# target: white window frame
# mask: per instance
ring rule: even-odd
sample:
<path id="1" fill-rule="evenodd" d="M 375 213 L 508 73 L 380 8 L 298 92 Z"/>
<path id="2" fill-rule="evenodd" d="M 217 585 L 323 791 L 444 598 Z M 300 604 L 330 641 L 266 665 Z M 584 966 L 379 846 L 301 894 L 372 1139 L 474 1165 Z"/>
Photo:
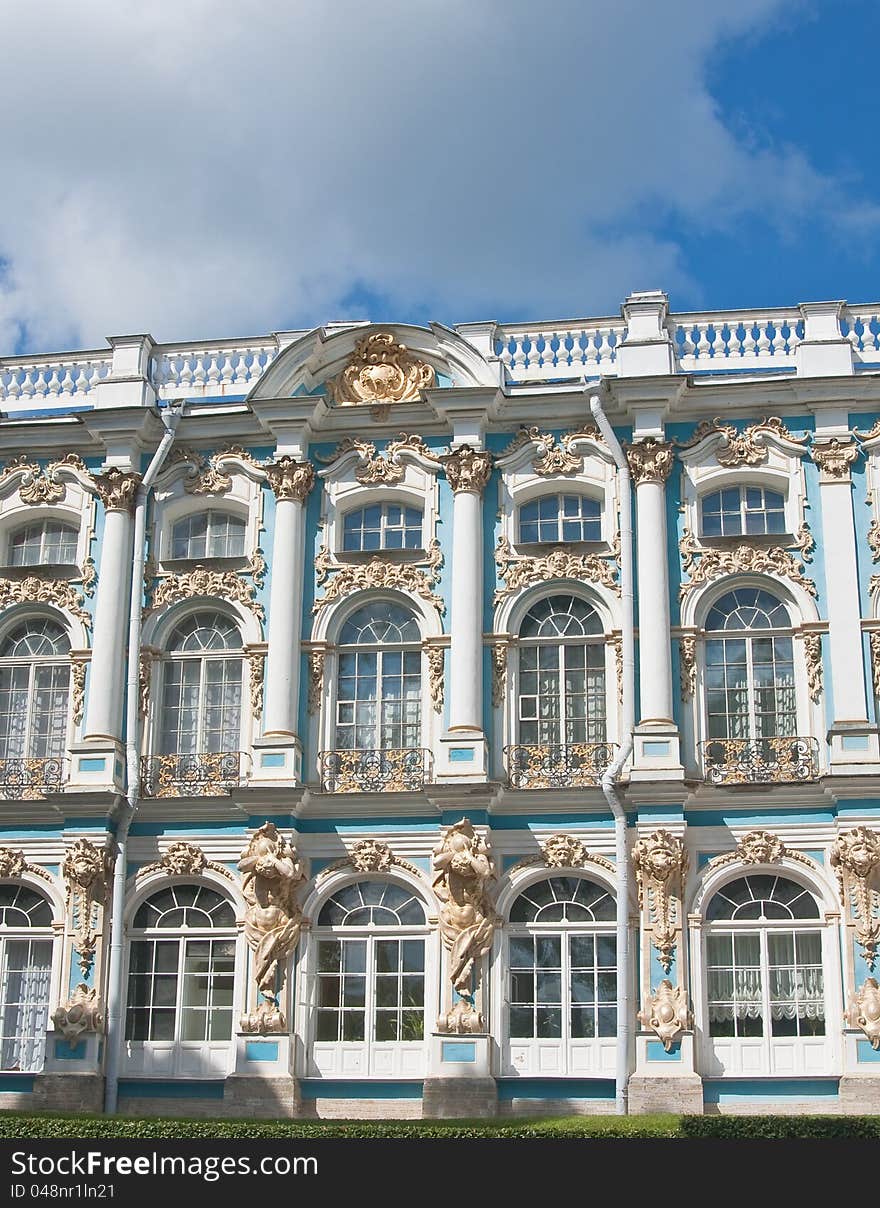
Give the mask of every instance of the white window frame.
<path id="1" fill-rule="evenodd" d="M 604 521 L 602 501 L 592 492 L 573 486 L 568 489 L 561 488 L 536 493 L 528 491 L 528 496 L 519 498 L 516 508 L 516 544 L 544 549 L 554 545 L 588 544 L 593 545 L 601 544 L 604 539 Z M 555 500 L 557 505 L 556 523 L 557 527 L 557 535 L 549 541 L 540 539 L 528 540 L 522 537 L 521 530 L 522 521 L 521 514 L 524 508 L 531 504 L 549 498 Z M 598 537 L 568 539 L 561 534 L 566 518 L 563 514 L 563 501 L 565 497 L 573 497 L 579 499 L 582 512 L 585 499 L 598 507 L 598 515 L 594 518 L 581 516 L 569 518 L 582 525 L 589 522 L 597 524 L 599 532 Z M 539 525 L 546 522 L 536 521 Z"/>
<path id="2" fill-rule="evenodd" d="M 13 668 L 28 666 L 28 701 L 25 734 L 27 750 L 22 756 L 10 756 L 7 751 L 0 749 L 0 759 L 27 759 L 31 758 L 64 760 L 74 731 L 72 716 L 73 701 L 72 664 L 70 657 L 70 632 L 59 617 L 45 613 L 24 613 L 11 617 L 0 633 L 0 650 L 14 631 L 26 622 L 47 620 L 61 628 L 68 643 L 68 651 L 62 654 L 24 658 L 14 658 L 0 655 L 0 666 Z M 49 665 L 67 668 L 67 704 L 63 744 L 57 754 L 38 756 L 29 753 L 33 736 L 33 721 L 35 714 L 35 701 L 34 680 L 38 669 Z"/>
<path id="3" fill-rule="evenodd" d="M 248 557 L 248 528 L 247 517 L 243 516 L 238 509 L 214 505 L 198 510 L 185 512 L 170 523 L 168 531 L 168 561 L 204 562 L 244 559 Z M 211 539 L 211 518 L 221 516 L 238 521 L 242 537 L 242 548 L 240 553 L 216 555 L 207 552 L 207 547 Z M 190 522 L 200 516 L 205 516 L 207 525 L 206 540 L 206 553 L 202 555 L 193 555 L 179 556 L 174 553 L 175 529 L 184 522 Z"/>
<path id="4" fill-rule="evenodd" d="M 723 485 L 716 483 L 708 485 L 701 492 L 697 500 L 698 526 L 698 538 L 701 542 L 767 540 L 785 541 L 790 535 L 788 527 L 789 513 L 786 497 L 787 493 L 780 484 L 772 484 L 768 481 L 756 482 L 737 480 Z M 715 494 L 721 494 L 729 490 L 737 490 L 739 494 L 739 509 L 740 531 L 736 533 L 706 534 L 703 530 L 703 510 L 706 499 Z M 747 533 L 746 523 L 748 515 L 767 515 L 767 509 L 749 509 L 746 505 L 746 492 L 750 489 L 760 490 L 765 493 L 772 492 L 782 499 L 782 509 L 773 509 L 782 513 L 783 527 L 780 532 Z"/>
<path id="5" fill-rule="evenodd" d="M 51 1027 L 50 1010 L 52 1003 L 57 1001 L 59 996 L 59 956 L 62 950 L 62 937 L 56 924 L 57 913 L 55 903 L 45 890 L 27 880 L 6 880 L 2 882 L 4 888 L 25 888 L 46 900 L 51 917 L 50 923 L 45 927 L 32 927 L 22 926 L 0 927 L 0 1010 L 5 1010 L 6 996 L 7 947 L 9 941 L 35 941 L 48 943 L 50 956 L 47 998 L 45 1015 L 46 1031 Z M 42 1070 L 46 1054 L 46 1045 L 51 1042 L 51 1035 L 43 1034 L 41 1058 L 32 1069 L 25 1071 L 7 1069 L 2 1063 L 2 1053 L 0 1053 L 0 1073 L 22 1072 L 27 1073 L 38 1073 Z"/>
<path id="6" fill-rule="evenodd" d="M 231 618 L 206 606 L 175 618 L 173 625 L 169 627 L 159 661 L 158 692 L 156 700 L 155 723 L 152 729 L 153 755 L 162 755 L 163 738 L 165 733 L 165 690 L 170 667 L 176 663 L 188 661 L 197 661 L 201 664 L 199 675 L 199 744 L 194 752 L 169 751 L 167 755 L 205 754 L 204 741 L 204 704 L 206 688 L 205 664 L 209 661 L 239 661 L 241 670 L 240 689 L 239 722 L 237 746 L 232 749 L 238 752 L 246 749 L 245 737 L 247 720 L 250 716 L 248 691 L 250 670 L 246 663 L 243 648 L 243 638 L 237 618 Z M 227 619 L 238 630 L 239 644 L 237 650 L 223 649 L 208 651 L 177 651 L 170 649 L 170 640 L 177 629 L 189 616 L 212 612 Z"/>
<path id="7" fill-rule="evenodd" d="M 339 555 L 343 557 L 402 556 L 417 557 L 425 552 L 425 514 L 423 504 L 401 499 L 372 499 L 349 507 L 340 517 L 340 540 Z M 377 549 L 364 550 L 345 549 L 345 525 L 349 516 L 363 512 L 370 507 L 378 507 L 380 511 L 380 544 Z M 400 546 L 391 548 L 384 543 L 388 526 L 387 514 L 390 507 L 398 507 L 403 514 L 409 508 L 419 511 L 421 515 L 419 545 L 414 547 Z M 406 533 L 407 527 L 405 523 L 400 529 L 401 533 Z"/>

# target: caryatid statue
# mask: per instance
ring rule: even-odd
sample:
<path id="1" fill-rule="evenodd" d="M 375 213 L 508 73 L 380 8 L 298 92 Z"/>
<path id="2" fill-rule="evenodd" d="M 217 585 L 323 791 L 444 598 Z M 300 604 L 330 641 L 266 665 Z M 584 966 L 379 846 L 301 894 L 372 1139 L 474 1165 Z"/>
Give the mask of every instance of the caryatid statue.
<path id="1" fill-rule="evenodd" d="M 442 938 L 449 953 L 449 973 L 453 987 L 460 997 L 450 1012 L 440 1018 L 437 1030 L 451 1032 L 478 1032 L 483 1030 L 483 1017 L 475 1010 L 472 986 L 474 964 L 490 950 L 496 919 L 490 902 L 489 887 L 494 877 L 494 870 L 486 842 L 476 833 L 470 821 L 463 819 L 448 829 L 434 853 L 433 863 L 436 874 L 433 887 L 440 904 L 439 921 Z"/>
<path id="2" fill-rule="evenodd" d="M 253 1032 L 284 1031 L 286 1024 L 279 1006 L 280 987 L 276 989 L 277 973 L 280 964 L 283 979 L 283 962 L 295 947 L 301 930 L 302 916 L 294 895 L 305 878 L 295 850 L 279 833 L 274 823 L 266 822 L 253 835 L 237 866 L 244 875 L 242 890 L 247 906 L 244 923 L 245 936 L 254 954 L 254 976 L 257 986 L 265 1001 L 241 1021 L 242 1030 Z"/>

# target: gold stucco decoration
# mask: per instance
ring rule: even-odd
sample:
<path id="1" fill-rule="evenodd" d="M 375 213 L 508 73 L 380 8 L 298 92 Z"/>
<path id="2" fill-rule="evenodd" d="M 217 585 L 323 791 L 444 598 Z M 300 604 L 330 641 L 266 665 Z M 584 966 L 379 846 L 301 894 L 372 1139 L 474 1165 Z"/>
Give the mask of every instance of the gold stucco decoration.
<path id="1" fill-rule="evenodd" d="M 692 1017 L 688 1007 L 686 990 L 680 985 L 674 987 L 669 979 L 663 979 L 645 1005 L 638 1017 L 645 1028 L 653 1030 L 662 1042 L 665 1051 L 669 1052 L 676 1037 L 680 1032 L 690 1029 L 692 1025 Z"/>
<path id="2" fill-rule="evenodd" d="M 841 900 L 845 909 L 848 904 L 852 914 L 856 941 L 862 949 L 862 956 L 872 973 L 877 959 L 880 942 L 880 892 L 869 883 L 880 863 L 880 835 L 865 826 L 858 826 L 841 834 L 832 847 L 830 862 L 838 878 Z"/>
<path id="3" fill-rule="evenodd" d="M 739 574 L 770 574 L 793 581 L 813 596 L 817 596 L 816 584 L 807 577 L 803 566 L 791 553 L 779 546 L 765 547 L 743 543 L 732 549 L 703 548 L 689 529 L 684 529 L 679 544 L 683 571 L 691 577 L 681 584 L 679 593 L 682 598 L 696 587 L 723 576 Z"/>
<path id="4" fill-rule="evenodd" d="M 558 579 L 572 579 L 579 582 L 591 582 L 603 585 L 620 595 L 620 584 L 616 581 L 614 570 L 609 560 L 592 553 L 581 554 L 566 546 L 559 546 L 543 557 L 521 557 L 514 553 L 512 545 L 506 537 L 500 537 L 494 553 L 498 578 L 504 583 L 494 593 L 495 606 L 508 596 L 535 583 L 548 582 Z"/>
<path id="5" fill-rule="evenodd" d="M 687 852 L 681 840 L 664 829 L 660 829 L 638 840 L 633 848 L 632 859 L 636 873 L 639 905 L 647 909 L 649 929 L 652 941 L 659 954 L 660 963 L 666 973 L 671 967 L 677 932 L 680 922 L 680 906 L 688 865 Z"/>
<path id="6" fill-rule="evenodd" d="M 418 400 L 421 391 L 434 385 L 437 376 L 431 366 L 413 356 L 404 344 L 398 342 L 391 332 L 381 331 L 372 333 L 357 342 L 354 351 L 342 372 L 326 384 L 333 402 L 338 405 L 384 404 Z"/>

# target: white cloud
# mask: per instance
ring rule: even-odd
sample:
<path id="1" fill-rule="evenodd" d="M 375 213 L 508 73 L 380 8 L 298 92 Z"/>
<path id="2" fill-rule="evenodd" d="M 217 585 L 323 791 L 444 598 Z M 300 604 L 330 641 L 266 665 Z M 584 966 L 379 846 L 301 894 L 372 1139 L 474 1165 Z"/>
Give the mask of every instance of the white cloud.
<path id="1" fill-rule="evenodd" d="M 615 311 L 627 290 L 657 286 L 693 295 L 698 289 L 681 249 L 651 216 L 665 213 L 702 231 L 720 229 L 751 212 L 785 230 L 807 209 L 833 211 L 841 223 L 876 224 L 873 206 L 846 202 L 835 182 L 822 177 L 796 148 L 756 149 L 739 144 L 720 119 L 704 77 L 708 56 L 723 41 L 761 28 L 784 10 L 781 0 L 740 0 L 732 13 L 689 0 L 671 6 L 632 1 L 554 0 L 539 7 L 528 0 L 286 0 L 151 0 L 36 0 L 5 13 L 0 138 L 4 176 L 0 200 L 0 347 L 7 350 L 23 337 L 34 348 L 101 344 L 105 334 L 149 330 L 162 340 L 251 333 L 344 317 L 353 287 L 384 297 L 403 316 L 428 313 L 447 322 L 515 314 L 524 318 Z"/>

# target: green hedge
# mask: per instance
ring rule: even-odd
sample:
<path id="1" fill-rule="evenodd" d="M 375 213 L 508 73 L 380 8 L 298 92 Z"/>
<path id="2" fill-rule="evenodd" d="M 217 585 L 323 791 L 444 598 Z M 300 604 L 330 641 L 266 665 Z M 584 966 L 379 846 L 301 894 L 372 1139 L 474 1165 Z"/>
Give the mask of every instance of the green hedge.
<path id="1" fill-rule="evenodd" d="M 17 1113 L 1 1113 L 0 1118 L 0 1139 L 74 1138 L 155 1140 L 239 1138 L 243 1139 L 390 1138 L 586 1138 L 595 1137 L 697 1139 L 880 1139 L 880 1117 L 848 1116 L 633 1116 L 629 1117 L 601 1116 L 558 1118 L 430 1121 L 326 1121 L 292 1120 L 274 1121 L 111 1118 L 55 1115 L 34 1116 Z"/>

